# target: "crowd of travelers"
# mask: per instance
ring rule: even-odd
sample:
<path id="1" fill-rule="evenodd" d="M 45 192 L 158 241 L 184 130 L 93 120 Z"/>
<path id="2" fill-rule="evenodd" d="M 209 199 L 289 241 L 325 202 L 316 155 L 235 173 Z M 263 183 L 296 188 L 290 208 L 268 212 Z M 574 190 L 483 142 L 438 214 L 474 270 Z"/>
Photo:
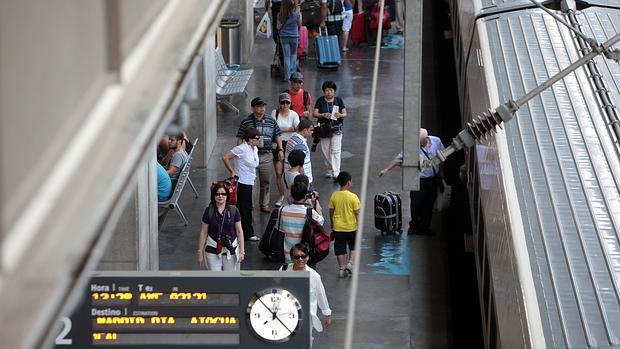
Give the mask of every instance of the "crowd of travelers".
<path id="1" fill-rule="evenodd" d="M 246 245 L 261 240 L 253 222 L 253 187 L 258 180 L 258 205 L 261 212 L 277 216 L 277 228 L 282 234 L 280 270 L 285 272 L 306 271 L 310 273 L 312 327 L 318 331 L 331 325 L 331 311 L 320 275 L 315 271 L 316 261 L 312 260 L 313 242 L 308 239 L 309 222 L 322 227 L 328 223 L 332 229 L 329 235 L 337 260 L 337 274 L 339 278 L 348 278 L 352 273 L 356 256 L 355 245 L 359 221 L 360 199 L 353 191 L 353 178 L 350 172 L 340 170 L 344 121 L 348 116 L 344 100 L 337 96 L 337 84 L 333 81 L 324 81 L 321 86 L 322 95 L 315 99 L 303 88 L 304 78 L 297 68 L 297 53 L 300 27 L 302 22 L 298 0 L 267 1 L 272 13 L 276 45 L 281 45 L 283 53 L 283 79 L 290 81 L 290 88 L 277 95 L 278 105 L 268 113 L 267 104 L 261 96 L 251 99 L 251 114 L 241 120 L 236 135 L 236 145 L 220 157 L 233 182 L 214 182 L 210 189 L 210 203 L 204 211 L 198 240 L 197 261 L 200 266 L 215 271 L 240 270 L 245 257 Z M 189 141 L 186 134 L 178 134 L 162 140 L 159 145 L 157 169 L 158 189 L 158 201 L 162 202 L 170 198 L 175 180 L 189 159 L 188 153 L 193 145 Z M 356 1 L 344 0 L 320 0 L 320 27 L 326 27 L 330 35 L 338 35 L 343 53 L 348 51 L 348 39 Z M 315 186 L 311 155 L 318 147 L 322 153 L 326 171 L 323 177 L 338 184 L 339 189 L 330 196 L 325 213 L 319 201 L 320 195 Z M 274 174 L 279 198 L 271 204 L 271 179 Z M 402 152 L 380 175 L 402 162 Z M 404 1 L 395 0 L 397 10 L 403 11 Z M 322 324 L 317 315 L 317 308 L 321 309 L 324 319 Z M 427 216 L 415 220 L 425 225 Z M 402 23 L 398 23 L 398 32 L 402 34 Z"/>
<path id="2" fill-rule="evenodd" d="M 323 95 L 314 100 L 311 93 L 303 89 L 304 76 L 296 71 L 290 76 L 290 88 L 278 94 L 278 105 L 268 113 L 266 101 L 261 96 L 251 99 L 251 114 L 241 120 L 236 135 L 236 146 L 225 152 L 221 158 L 230 178 L 235 178 L 235 205 L 230 204 L 231 190 L 229 183 L 217 182 L 212 185 L 210 203 L 204 211 L 198 242 L 197 262 L 209 270 L 240 270 L 240 264 L 245 258 L 245 246 L 249 243 L 260 241 L 261 232 L 256 231 L 253 219 L 253 193 L 255 182 L 258 186 L 258 207 L 262 213 L 277 214 L 278 229 L 283 236 L 280 248 L 285 271 L 309 270 L 311 274 L 312 302 L 313 327 L 318 330 L 323 328 L 316 314 L 318 306 L 323 314 L 325 327 L 331 324 L 331 312 L 319 274 L 314 269 L 316 263 L 312 259 L 312 242 L 308 240 L 309 221 L 321 227 L 329 222 L 333 229 L 329 238 L 334 240 L 334 249 L 338 262 L 338 276 L 343 279 L 352 275 L 360 201 L 357 195 L 352 192 L 353 180 L 349 172 L 341 171 L 341 146 L 343 134 L 343 121 L 348 116 L 344 100 L 337 96 L 337 84 L 332 81 L 325 81 L 322 85 Z M 320 194 L 315 188 L 311 154 L 319 144 L 327 171 L 324 176 L 327 180 L 336 182 L 341 188 L 327 200 L 328 213 L 324 211 L 319 201 Z M 276 202 L 271 202 L 271 177 L 275 178 L 278 193 Z M 175 145 L 176 138 L 168 143 L 169 148 Z"/>

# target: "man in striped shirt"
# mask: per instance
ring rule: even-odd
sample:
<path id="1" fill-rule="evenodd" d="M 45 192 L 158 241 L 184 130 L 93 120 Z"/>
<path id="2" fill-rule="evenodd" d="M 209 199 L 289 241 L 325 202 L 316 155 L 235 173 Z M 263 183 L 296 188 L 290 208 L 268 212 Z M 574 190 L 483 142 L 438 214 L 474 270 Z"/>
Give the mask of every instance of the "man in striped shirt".
<path id="1" fill-rule="evenodd" d="M 339 47 L 343 47 L 340 44 L 343 23 L 344 17 L 344 7 L 343 0 L 321 0 L 321 27 L 326 27 L 329 35 L 337 35 L 339 42 Z"/>
<path id="2" fill-rule="evenodd" d="M 293 246 L 301 242 L 303 234 L 303 229 L 306 222 L 306 214 L 308 209 L 305 205 L 306 197 L 308 190 L 305 184 L 300 182 L 296 182 L 291 187 L 291 195 L 294 201 L 291 205 L 284 206 L 281 211 L 280 222 L 280 228 L 284 234 L 283 252 L 287 263 L 291 263 L 290 250 Z M 312 216 L 315 221 L 322 225 L 324 223 L 324 219 L 316 210 L 312 209 Z"/>
<path id="3" fill-rule="evenodd" d="M 270 197 L 270 179 L 273 171 L 275 171 L 274 166 L 274 156 L 272 150 L 272 144 L 276 142 L 277 160 L 284 160 L 284 151 L 282 144 L 281 131 L 274 118 L 265 118 L 266 104 L 261 97 L 256 97 L 251 101 L 252 113 L 241 121 L 237 134 L 237 145 L 243 144 L 243 133 L 246 128 L 253 127 L 258 130 L 261 136 L 258 145 L 259 162 L 258 171 L 258 177 L 260 186 L 259 201 L 261 212 L 270 213 L 269 203 Z"/>
<path id="4" fill-rule="evenodd" d="M 304 152 L 305 156 L 303 167 L 304 173 L 308 178 L 310 183 L 310 188 L 312 188 L 313 179 L 310 152 L 306 139 L 312 136 L 314 128 L 312 121 L 306 118 L 302 118 L 297 127 L 297 132 L 292 135 L 287 142 L 285 153 L 284 171 L 288 171 L 291 167 L 288 161 L 289 154 L 294 150 L 299 150 Z"/>

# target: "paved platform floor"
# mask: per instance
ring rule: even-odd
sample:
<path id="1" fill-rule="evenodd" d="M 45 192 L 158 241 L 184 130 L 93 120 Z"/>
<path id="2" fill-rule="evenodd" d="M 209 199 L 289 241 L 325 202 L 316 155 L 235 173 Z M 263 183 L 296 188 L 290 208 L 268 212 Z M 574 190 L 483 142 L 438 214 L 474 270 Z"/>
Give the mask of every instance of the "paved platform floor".
<path id="1" fill-rule="evenodd" d="M 403 217 L 405 229 L 409 218 L 409 194 L 401 190 L 401 170 L 395 169 L 382 179 L 377 176 L 380 169 L 400 151 L 402 142 L 403 68 L 403 49 L 383 49 L 381 55 L 375 126 L 370 168 L 372 175 L 369 180 L 369 196 L 366 201 L 365 228 L 361 235 L 362 239 L 360 288 L 355 325 L 355 348 L 441 348 L 450 346 L 450 333 L 447 283 L 446 247 L 441 214 L 434 218 L 433 226 L 438 236 L 381 235 L 374 227 L 373 205 L 372 200 L 375 194 L 387 190 L 401 192 L 403 200 Z M 262 96 L 268 103 L 268 113 L 276 106 L 278 93 L 289 86 L 278 76 L 269 76 L 274 49 L 273 41 L 257 39 L 252 58 L 252 65 L 255 69 L 246 98 L 234 98 L 233 103 L 242 110 L 240 116 L 221 111 L 218 115 L 218 135 L 216 147 L 207 168 L 194 168 L 190 176 L 202 196 L 197 200 L 187 189 L 180 203 L 190 223 L 186 228 L 175 214 L 168 215 L 160 234 L 160 265 L 162 270 L 185 270 L 198 268 L 195 257 L 202 213 L 208 202 L 208 186 L 213 180 L 226 178 L 227 174 L 220 159 L 221 154 L 234 146 L 236 133 L 240 120 L 250 113 L 249 101 L 256 96 Z M 353 192 L 360 193 L 363 153 L 369 108 L 374 48 L 354 47 L 344 56 L 341 68 L 336 71 L 319 71 L 312 56 L 301 63 L 301 71 L 305 77 L 305 87 L 315 98 L 322 95 L 320 86 L 324 80 L 334 80 L 338 86 L 337 95 L 344 99 L 349 115 L 345 122 L 343 142 L 342 169 L 353 173 Z M 322 277 L 333 313 L 333 327 L 315 336 L 315 348 L 343 348 L 351 279 L 338 279 L 336 258 L 333 253 L 316 267 Z M 332 192 L 338 189 L 332 181 L 321 177 L 325 170 L 321 152 L 311 154 L 315 181 L 325 207 Z M 247 260 L 242 263 L 242 269 L 275 269 L 279 266 L 264 260 L 255 243 L 246 243 Z M 261 236 L 269 216 L 257 209 L 255 204 L 255 230 Z M 277 190 L 272 178 L 272 203 L 277 200 Z M 256 184 L 254 192 L 259 192 Z"/>

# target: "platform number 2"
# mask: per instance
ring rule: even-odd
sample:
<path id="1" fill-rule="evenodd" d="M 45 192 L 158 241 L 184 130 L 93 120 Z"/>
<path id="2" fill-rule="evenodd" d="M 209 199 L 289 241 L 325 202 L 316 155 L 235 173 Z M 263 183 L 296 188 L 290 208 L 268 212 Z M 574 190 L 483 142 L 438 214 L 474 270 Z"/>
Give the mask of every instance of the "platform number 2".
<path id="1" fill-rule="evenodd" d="M 63 325 L 63 327 L 61 331 L 58 335 L 55 340 L 55 344 L 58 345 L 71 345 L 72 343 L 72 339 L 66 337 L 71 330 L 72 326 L 72 324 L 71 320 L 67 317 L 61 317 L 61 321 Z"/>

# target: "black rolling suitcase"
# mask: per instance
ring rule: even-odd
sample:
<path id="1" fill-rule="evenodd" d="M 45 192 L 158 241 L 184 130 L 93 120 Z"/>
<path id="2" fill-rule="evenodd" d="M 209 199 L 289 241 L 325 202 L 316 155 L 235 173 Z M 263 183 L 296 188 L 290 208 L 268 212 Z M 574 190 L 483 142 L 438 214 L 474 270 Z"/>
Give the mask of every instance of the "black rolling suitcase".
<path id="1" fill-rule="evenodd" d="M 402 225 L 402 205 L 400 195 L 394 192 L 383 192 L 375 196 L 374 204 L 375 214 L 375 227 L 381 231 L 381 233 L 387 233 L 394 232 L 401 233 Z"/>

